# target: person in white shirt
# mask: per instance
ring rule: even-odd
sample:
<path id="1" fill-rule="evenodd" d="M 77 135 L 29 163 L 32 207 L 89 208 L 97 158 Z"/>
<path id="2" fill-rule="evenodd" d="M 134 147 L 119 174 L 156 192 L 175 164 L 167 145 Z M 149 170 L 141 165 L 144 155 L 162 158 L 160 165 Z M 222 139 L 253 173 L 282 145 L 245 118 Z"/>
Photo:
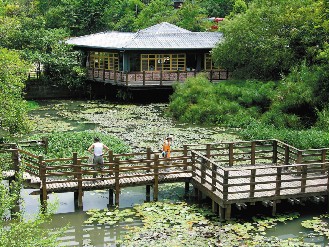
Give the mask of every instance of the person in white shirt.
<path id="1" fill-rule="evenodd" d="M 94 169 L 97 170 L 102 170 L 103 168 L 104 161 L 103 158 L 103 150 L 104 148 L 107 152 L 109 149 L 105 144 L 101 143 L 100 138 L 96 137 L 94 138 L 94 142 L 88 149 L 88 150 L 92 155 L 93 153 L 93 159 Z M 93 176 L 96 177 L 96 175 Z"/>

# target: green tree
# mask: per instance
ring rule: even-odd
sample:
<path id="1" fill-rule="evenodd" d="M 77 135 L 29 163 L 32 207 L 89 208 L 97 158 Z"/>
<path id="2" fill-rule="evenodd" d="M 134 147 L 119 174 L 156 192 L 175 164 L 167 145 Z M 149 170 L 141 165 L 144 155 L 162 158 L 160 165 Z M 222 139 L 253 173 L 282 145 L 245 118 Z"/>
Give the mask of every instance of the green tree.
<path id="1" fill-rule="evenodd" d="M 27 106 L 26 102 L 23 98 L 23 94 L 24 84 L 23 82 L 26 78 L 28 69 L 29 69 L 28 63 L 23 60 L 18 52 L 9 50 L 8 49 L 0 48 L 0 102 L 2 102 L 2 105 L 0 109 L 0 128 L 2 133 L 8 133 L 13 134 L 22 131 L 27 131 L 29 128 L 29 122 L 27 116 Z"/>
<path id="2" fill-rule="evenodd" d="M 261 0 L 256 0 L 251 3 L 245 13 L 233 15 L 231 19 L 225 20 L 221 28 L 225 38 L 213 51 L 213 57 L 217 64 L 233 72 L 238 77 L 268 79 L 279 79 L 280 75 L 289 73 L 290 68 L 300 63 L 306 59 L 307 64 L 311 64 L 324 38 L 323 29 L 318 23 L 322 18 L 322 10 L 323 0 L 301 0 L 294 1 L 284 0 L 273 0 L 269 1 Z"/>
<path id="3" fill-rule="evenodd" d="M 204 19 L 207 17 L 206 12 L 206 10 L 201 7 L 199 3 L 193 3 L 193 1 L 185 1 L 182 7 L 176 12 L 177 18 L 178 19 L 175 24 L 176 24 L 181 27 L 191 31 L 204 31 L 205 29 Z"/>
<path id="4" fill-rule="evenodd" d="M 135 27 L 139 29 L 143 29 L 161 22 L 168 22 L 172 23 L 174 18 L 176 18 L 172 15 L 174 14 L 174 9 L 172 0 L 153 0 L 147 5 L 142 10 L 137 17 L 134 23 Z"/>
<path id="5" fill-rule="evenodd" d="M 228 15 L 229 15 L 233 8 L 233 5 L 234 1 L 232 0 L 202 0 L 204 1 L 200 1 L 200 6 L 206 9 L 208 17 L 225 17 Z"/>

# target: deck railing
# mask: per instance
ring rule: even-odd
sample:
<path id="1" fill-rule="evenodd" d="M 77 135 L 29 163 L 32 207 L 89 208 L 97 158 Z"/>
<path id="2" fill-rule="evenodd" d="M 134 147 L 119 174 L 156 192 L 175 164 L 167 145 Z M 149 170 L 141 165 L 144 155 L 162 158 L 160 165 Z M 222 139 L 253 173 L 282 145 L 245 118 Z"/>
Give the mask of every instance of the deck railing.
<path id="1" fill-rule="evenodd" d="M 144 86 L 151 85 L 160 85 L 158 86 L 166 85 L 170 82 L 184 82 L 187 78 L 191 77 L 195 77 L 199 72 L 193 71 L 151 71 L 131 72 L 115 71 L 111 71 L 103 69 L 88 69 L 88 78 L 92 80 L 97 80 L 106 82 L 110 82 L 121 85 L 126 85 L 126 86 L 139 84 Z M 204 73 L 210 81 L 227 80 L 230 76 L 228 71 L 224 70 L 212 70 L 210 71 L 203 71 L 200 73 Z"/>
<path id="2" fill-rule="evenodd" d="M 153 184 L 154 192 L 154 200 L 158 200 L 158 192 L 159 176 L 170 175 L 176 175 L 185 178 L 207 190 L 211 195 L 215 195 L 219 204 L 224 207 L 233 203 L 246 202 L 254 202 L 258 200 L 278 200 L 286 196 L 293 197 L 316 196 L 329 190 L 329 160 L 326 154 L 328 149 L 317 149 L 301 150 L 277 140 L 257 140 L 251 141 L 226 142 L 207 144 L 184 145 L 183 149 L 173 150 L 171 159 L 160 157 L 160 151 L 153 152 L 149 147 L 145 152 L 118 154 L 114 154 L 110 150 L 104 157 L 104 167 L 101 171 L 94 170 L 94 165 L 88 162 L 89 156 L 79 157 L 75 152 L 71 158 L 46 159 L 42 156 L 37 156 L 22 149 L 8 148 L 3 151 L 11 152 L 16 171 L 22 169 L 29 174 L 39 179 L 40 192 L 42 196 L 42 201 L 47 202 L 47 190 L 55 186 L 61 186 L 69 191 L 77 192 L 80 206 L 82 204 L 83 184 L 90 182 L 105 181 L 115 192 L 115 203 L 119 202 L 120 189 L 123 185 L 122 180 L 134 181 L 125 186 L 138 185 L 148 185 Z M 88 189 L 97 189 L 97 182 L 93 186 Z M 141 178 L 147 178 L 144 182 Z"/>

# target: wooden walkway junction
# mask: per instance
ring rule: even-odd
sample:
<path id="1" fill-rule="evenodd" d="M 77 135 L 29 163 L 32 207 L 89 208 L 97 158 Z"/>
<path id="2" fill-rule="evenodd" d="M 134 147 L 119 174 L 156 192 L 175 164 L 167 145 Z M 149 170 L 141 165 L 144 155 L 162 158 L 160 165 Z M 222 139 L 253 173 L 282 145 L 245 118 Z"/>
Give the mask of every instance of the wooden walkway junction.
<path id="1" fill-rule="evenodd" d="M 190 183 L 194 188 L 196 198 L 211 197 L 213 211 L 217 213 L 224 219 L 230 219 L 232 206 L 236 206 L 240 210 L 259 202 L 272 208 L 272 215 L 276 213 L 277 204 L 284 200 L 294 204 L 313 202 L 324 203 L 328 198 L 329 191 L 328 154 L 328 148 L 318 149 L 301 150 L 277 140 L 257 140 L 255 141 L 225 142 L 213 144 L 184 145 L 183 149 L 172 151 L 172 158 L 168 159 L 160 157 L 160 152 L 154 152 L 149 148 L 144 152 L 137 153 L 115 154 L 111 151 L 104 156 L 104 168 L 100 171 L 94 170 L 94 166 L 88 163 L 88 157 L 79 157 L 75 152 L 71 158 L 47 159 L 42 156 L 37 156 L 13 145 L 9 146 L 3 145 L 1 152 L 12 152 L 13 170 L 3 171 L 3 176 L 8 179 L 15 179 L 15 173 L 22 172 L 26 187 L 37 189 L 33 194 L 40 194 L 42 203 L 46 206 L 48 193 L 73 192 L 79 208 L 83 206 L 83 191 L 99 189 L 109 189 L 110 203 L 120 204 L 120 188 L 134 186 L 146 185 L 146 198 L 150 201 L 151 189 L 153 187 L 153 200 L 158 200 L 158 186 L 162 183 L 185 182 L 185 189 L 188 193 Z"/>

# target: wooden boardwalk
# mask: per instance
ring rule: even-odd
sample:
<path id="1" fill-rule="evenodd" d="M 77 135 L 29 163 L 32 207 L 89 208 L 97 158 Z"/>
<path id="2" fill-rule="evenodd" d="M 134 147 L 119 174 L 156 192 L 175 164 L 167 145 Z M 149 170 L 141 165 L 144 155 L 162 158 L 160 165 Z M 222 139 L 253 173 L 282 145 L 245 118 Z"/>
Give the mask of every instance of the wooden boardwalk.
<path id="1" fill-rule="evenodd" d="M 189 188 L 189 184 L 193 184 L 195 194 L 199 199 L 206 196 L 212 199 L 214 212 L 218 212 L 222 218 L 229 219 L 231 215 L 231 207 L 235 204 L 239 209 L 249 204 L 253 205 L 258 202 L 272 206 L 272 214 L 276 214 L 276 205 L 283 200 L 293 203 L 312 201 L 321 202 L 328 197 L 329 181 L 327 149 L 299 150 L 277 140 L 257 140 L 259 141 L 194 145 L 184 145 L 183 150 L 172 150 L 173 155 L 171 159 L 159 158 L 159 152 L 154 152 L 149 148 L 143 153 L 114 154 L 110 151 L 105 157 L 104 170 L 95 172 L 93 165 L 87 163 L 88 157 L 79 157 L 75 152 L 71 158 L 53 159 L 46 159 L 42 156 L 36 156 L 21 149 L 7 149 L 8 152 L 12 152 L 14 170 L 2 173 L 5 178 L 14 179 L 15 172 L 20 170 L 24 164 L 23 178 L 27 187 L 36 189 L 35 194 L 40 194 L 41 200 L 46 206 L 48 193 L 75 192 L 78 206 L 82 207 L 83 191 L 102 189 L 109 189 L 111 199 L 118 205 L 120 200 L 120 188 L 135 186 L 146 186 L 146 196 L 150 198 L 150 189 L 153 188 L 153 200 L 158 200 L 158 185 L 164 183 L 185 182 L 186 193 Z"/>

